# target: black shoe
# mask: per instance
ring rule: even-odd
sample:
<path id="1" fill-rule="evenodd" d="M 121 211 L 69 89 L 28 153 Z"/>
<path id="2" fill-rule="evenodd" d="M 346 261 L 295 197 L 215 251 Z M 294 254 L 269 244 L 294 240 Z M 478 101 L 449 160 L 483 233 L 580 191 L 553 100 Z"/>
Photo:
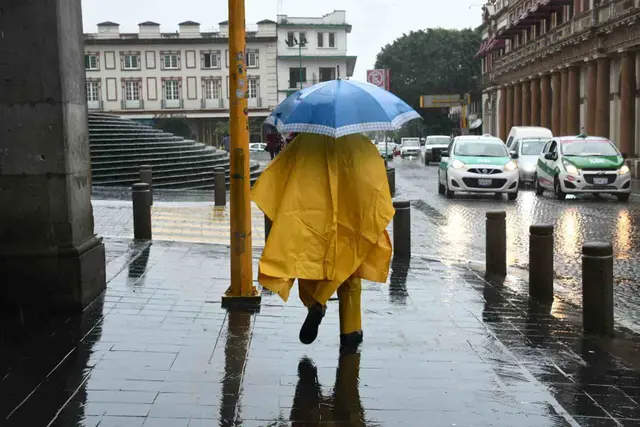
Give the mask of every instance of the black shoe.
<path id="1" fill-rule="evenodd" d="M 363 339 L 363 333 L 361 329 L 360 331 L 356 331 L 348 334 L 341 334 L 340 339 L 341 351 L 345 352 L 349 352 L 357 350 L 358 346 L 362 343 Z"/>
<path id="2" fill-rule="evenodd" d="M 317 337 L 318 333 L 318 328 L 327 309 L 318 303 L 316 303 L 308 309 L 308 313 L 306 318 L 301 328 L 299 336 L 300 341 L 304 344 L 310 344 L 314 342 Z"/>

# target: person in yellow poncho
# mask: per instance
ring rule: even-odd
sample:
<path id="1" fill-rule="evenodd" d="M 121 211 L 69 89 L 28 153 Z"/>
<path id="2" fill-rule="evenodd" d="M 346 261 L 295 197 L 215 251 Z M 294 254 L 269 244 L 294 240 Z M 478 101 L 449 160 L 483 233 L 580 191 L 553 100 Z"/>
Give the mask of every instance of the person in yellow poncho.
<path id="1" fill-rule="evenodd" d="M 287 301 L 294 280 L 298 278 L 300 298 L 309 311 L 300 331 L 300 341 L 308 345 L 315 340 L 330 297 L 337 291 L 339 303 L 341 346 L 357 346 L 363 339 L 361 323 L 361 279 L 386 282 L 392 251 L 391 243 L 386 228 L 395 213 L 389 189 L 384 163 L 377 149 L 370 140 L 361 135 L 350 135 L 337 139 L 320 135 L 303 133 L 298 135 L 264 171 L 252 189 L 252 199 L 272 222 L 272 227 L 259 263 L 259 283 Z"/>

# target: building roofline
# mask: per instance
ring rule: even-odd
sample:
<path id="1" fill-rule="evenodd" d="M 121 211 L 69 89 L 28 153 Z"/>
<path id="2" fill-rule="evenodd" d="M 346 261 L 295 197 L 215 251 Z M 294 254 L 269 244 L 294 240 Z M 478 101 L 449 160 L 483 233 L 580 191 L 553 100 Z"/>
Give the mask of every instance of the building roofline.
<path id="1" fill-rule="evenodd" d="M 197 38 L 180 38 L 176 37 L 168 38 L 138 38 L 138 33 L 128 35 L 131 37 L 121 38 L 107 38 L 91 37 L 92 35 L 85 34 L 85 45 L 93 46 L 100 45 L 150 45 L 167 44 L 171 45 L 190 44 L 205 44 L 209 43 L 222 44 L 228 44 L 229 40 L 228 36 L 211 36 L 215 33 L 202 33 L 203 37 Z M 257 43 L 261 42 L 268 43 L 273 43 L 278 41 L 276 36 L 261 37 L 249 34 L 246 35 L 246 42 Z M 174 36 L 176 33 L 167 33 Z"/>
<path id="2" fill-rule="evenodd" d="M 200 23 L 193 21 L 185 21 L 178 24 L 178 25 L 182 26 L 183 25 L 190 25 L 194 26 L 197 25 L 201 25 Z"/>
<path id="3" fill-rule="evenodd" d="M 262 20 L 257 22 L 257 24 L 277 24 L 277 22 L 269 19 L 264 19 Z"/>
<path id="4" fill-rule="evenodd" d="M 152 21 L 146 21 L 138 24 L 140 26 L 160 26 L 160 24 Z"/>
<path id="5" fill-rule="evenodd" d="M 111 21 L 105 21 L 97 24 L 98 27 L 105 26 L 119 26 L 119 24 Z"/>

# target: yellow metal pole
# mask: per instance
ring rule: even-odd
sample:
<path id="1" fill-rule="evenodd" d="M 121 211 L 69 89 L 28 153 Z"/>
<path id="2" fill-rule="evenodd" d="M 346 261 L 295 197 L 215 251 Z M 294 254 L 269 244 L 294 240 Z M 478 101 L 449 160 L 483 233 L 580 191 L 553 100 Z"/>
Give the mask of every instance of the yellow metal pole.
<path id="1" fill-rule="evenodd" d="M 246 73 L 245 0 L 229 0 L 229 27 L 230 91 L 230 196 L 231 274 L 231 285 L 223 297 L 222 306 L 247 305 L 254 306 L 260 304 L 260 295 L 253 284 L 252 263 L 251 214 L 250 187 L 248 106 L 246 97 L 248 82 Z"/>

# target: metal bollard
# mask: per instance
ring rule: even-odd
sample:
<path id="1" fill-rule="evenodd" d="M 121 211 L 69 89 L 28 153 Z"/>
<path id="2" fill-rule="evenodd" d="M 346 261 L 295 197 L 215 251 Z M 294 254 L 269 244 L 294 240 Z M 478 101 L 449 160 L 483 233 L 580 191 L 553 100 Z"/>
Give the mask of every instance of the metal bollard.
<path id="1" fill-rule="evenodd" d="M 640 162 L 639 160 L 635 160 L 634 165 L 634 171 L 633 169 L 634 175 L 632 176 L 636 179 L 640 179 Z"/>
<path id="2" fill-rule="evenodd" d="M 386 170 L 387 178 L 389 183 L 390 193 L 393 198 L 395 195 L 395 168 L 387 168 Z"/>
<path id="3" fill-rule="evenodd" d="M 394 201 L 393 205 L 396 211 L 393 220 L 393 235 L 394 257 L 410 258 L 411 254 L 411 207 L 409 201 Z"/>
<path id="4" fill-rule="evenodd" d="M 272 226 L 272 222 L 265 213 L 264 215 L 265 229 L 265 245 L 268 238 Z"/>
<path id="5" fill-rule="evenodd" d="M 506 276 L 507 271 L 506 264 L 506 212 L 502 211 L 486 212 L 486 273 L 489 275 Z"/>
<path id="6" fill-rule="evenodd" d="M 149 184 L 145 183 L 134 183 L 132 187 L 133 215 L 134 225 L 134 239 L 152 239 L 151 210 L 151 197 Z"/>
<path id="7" fill-rule="evenodd" d="M 149 184 L 150 187 L 151 205 L 153 205 L 153 200 L 152 167 L 151 165 L 141 165 L 140 167 L 139 176 L 140 182 Z"/>
<path id="8" fill-rule="evenodd" d="M 548 302 L 553 301 L 554 260 L 553 256 L 554 250 L 554 229 L 553 225 L 530 225 L 529 255 L 529 294 L 531 298 L 541 301 Z"/>
<path id="9" fill-rule="evenodd" d="M 215 206 L 226 206 L 226 191 L 225 172 L 225 168 L 214 168 L 214 202 Z"/>
<path id="10" fill-rule="evenodd" d="M 583 330 L 588 333 L 603 335 L 613 335 L 614 328 L 613 297 L 613 251 L 611 243 L 600 242 L 584 243 L 582 250 L 582 276 L 583 298 Z"/>

